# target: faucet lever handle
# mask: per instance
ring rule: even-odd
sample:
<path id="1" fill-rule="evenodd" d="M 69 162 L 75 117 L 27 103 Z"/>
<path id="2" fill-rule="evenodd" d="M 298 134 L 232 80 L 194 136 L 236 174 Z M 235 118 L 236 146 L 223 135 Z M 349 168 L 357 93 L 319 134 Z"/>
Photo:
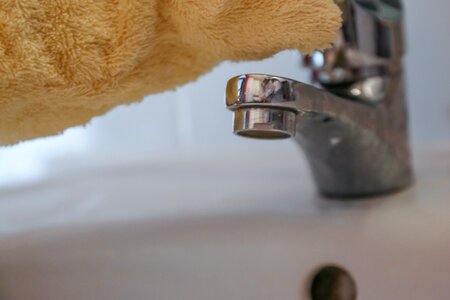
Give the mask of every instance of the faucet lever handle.
<path id="1" fill-rule="evenodd" d="M 404 52 L 403 25 L 403 6 L 401 0 L 335 0 L 341 8 L 343 12 L 344 23 L 341 32 L 341 36 L 337 44 L 345 44 L 363 54 L 376 58 L 391 59 L 395 59 L 403 56 Z"/>

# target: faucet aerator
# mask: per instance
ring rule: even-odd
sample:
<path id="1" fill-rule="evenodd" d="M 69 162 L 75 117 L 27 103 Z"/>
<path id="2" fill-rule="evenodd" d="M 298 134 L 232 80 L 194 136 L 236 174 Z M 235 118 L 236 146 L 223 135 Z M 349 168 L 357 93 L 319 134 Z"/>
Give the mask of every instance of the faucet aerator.
<path id="1" fill-rule="evenodd" d="M 283 139 L 295 136 L 296 128 L 296 113 L 292 111 L 284 109 L 280 109 L 259 107 L 250 107 L 248 108 L 241 108 L 234 111 L 234 133 L 240 136 L 252 138 L 265 139 Z"/>

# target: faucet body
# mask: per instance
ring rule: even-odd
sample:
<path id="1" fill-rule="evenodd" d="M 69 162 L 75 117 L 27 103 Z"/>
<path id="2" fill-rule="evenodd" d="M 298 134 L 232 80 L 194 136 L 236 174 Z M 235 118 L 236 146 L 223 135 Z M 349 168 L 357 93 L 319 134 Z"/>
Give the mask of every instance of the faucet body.
<path id="1" fill-rule="evenodd" d="M 294 137 L 304 150 L 319 190 L 324 195 L 334 197 L 359 197 L 385 193 L 407 187 L 413 180 L 408 139 L 408 124 L 401 59 L 403 52 L 401 4 L 399 0 L 336 0 L 343 10 L 344 24 L 335 46 L 323 52 L 315 52 L 306 59 L 306 65 L 312 69 L 313 85 L 309 85 L 290 79 L 270 75 L 248 74 L 235 77 L 229 80 L 226 93 L 227 107 L 234 112 L 234 132 L 241 136 L 270 139 Z"/>

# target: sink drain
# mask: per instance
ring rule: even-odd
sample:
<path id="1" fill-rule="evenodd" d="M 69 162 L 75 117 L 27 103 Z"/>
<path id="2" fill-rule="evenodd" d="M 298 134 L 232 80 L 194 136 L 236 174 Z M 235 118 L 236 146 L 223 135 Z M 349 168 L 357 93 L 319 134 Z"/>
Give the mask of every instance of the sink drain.
<path id="1" fill-rule="evenodd" d="M 329 265 L 321 268 L 313 275 L 309 291 L 311 300 L 357 300 L 357 289 L 355 281 L 349 272 L 340 267 Z"/>

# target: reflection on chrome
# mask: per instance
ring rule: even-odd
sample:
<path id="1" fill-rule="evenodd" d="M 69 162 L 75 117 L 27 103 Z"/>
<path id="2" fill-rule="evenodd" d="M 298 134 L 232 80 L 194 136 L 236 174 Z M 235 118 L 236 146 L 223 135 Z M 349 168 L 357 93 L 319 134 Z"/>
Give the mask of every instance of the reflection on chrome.
<path id="1" fill-rule="evenodd" d="M 317 51 L 304 60 L 306 66 L 312 69 L 315 87 L 291 79 L 263 74 L 246 74 L 229 79 L 226 91 L 226 105 L 234 114 L 234 132 L 242 136 L 271 139 L 295 137 L 307 155 L 319 189 L 324 195 L 342 197 L 364 196 L 389 192 L 406 187 L 412 182 L 412 170 L 408 138 L 408 131 L 401 58 L 403 54 L 402 23 L 402 6 L 399 0 L 392 1 L 364 0 L 338 0 L 344 14 L 344 25 L 334 47 L 322 53 Z"/>

